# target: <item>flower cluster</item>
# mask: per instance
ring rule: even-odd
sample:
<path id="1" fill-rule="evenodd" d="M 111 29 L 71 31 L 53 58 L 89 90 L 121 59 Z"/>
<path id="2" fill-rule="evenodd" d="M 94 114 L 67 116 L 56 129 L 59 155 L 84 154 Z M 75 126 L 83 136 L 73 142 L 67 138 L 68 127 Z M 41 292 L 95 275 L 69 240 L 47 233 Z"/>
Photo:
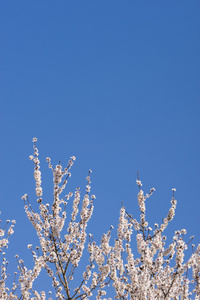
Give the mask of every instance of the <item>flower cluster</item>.
<path id="1" fill-rule="evenodd" d="M 42 268 L 46 270 L 47 275 L 50 276 L 55 292 L 56 299 L 87 299 L 93 296 L 92 292 L 96 289 L 98 295 L 103 294 L 102 289 L 105 284 L 104 280 L 110 271 L 104 266 L 102 271 L 95 272 L 94 267 L 95 258 L 98 262 L 98 249 L 91 237 L 88 246 L 89 256 L 89 264 L 84 272 L 80 282 L 76 288 L 72 290 L 74 276 L 80 272 L 77 270 L 85 248 L 87 240 L 87 235 L 86 231 L 88 223 L 93 213 L 94 208 L 93 204 L 95 197 L 94 195 L 90 196 L 91 182 L 90 178 L 92 171 L 90 169 L 86 179 L 86 192 L 81 202 L 80 188 L 76 188 L 72 205 L 72 211 L 67 224 L 67 205 L 74 194 L 70 192 L 65 196 L 61 195 L 65 190 L 68 179 L 71 175 L 70 170 L 76 158 L 73 155 L 68 162 L 67 167 L 64 169 L 60 163 L 54 168 L 49 157 L 46 160 L 53 174 L 53 201 L 52 205 L 43 203 L 42 194 L 39 154 L 36 144 L 36 137 L 33 141 L 34 154 L 29 157 L 34 163 L 34 176 L 36 184 L 36 194 L 39 205 L 39 213 L 35 212 L 31 206 L 27 193 L 23 197 L 25 211 L 29 220 L 34 227 L 39 238 L 40 244 L 37 251 L 41 255 L 37 256 L 30 243 L 28 247 L 32 252 L 35 263 L 33 270 L 27 270 L 22 264 L 18 263 L 18 267 L 20 271 L 20 275 L 21 293 L 23 297 L 30 297 L 31 291 L 36 298 L 36 291 L 33 292 L 33 282 L 39 275 Z M 37 294 L 37 299 L 45 299 L 45 294 L 43 293 L 41 298 L 41 294 Z M 38 188 L 41 188 L 41 194 L 38 193 Z"/>
<path id="2" fill-rule="evenodd" d="M 121 208 L 118 229 L 118 238 L 113 246 L 107 243 L 107 240 L 102 239 L 102 243 L 99 252 L 106 247 L 110 251 L 104 257 L 104 262 L 102 266 L 110 266 L 110 272 L 108 276 L 112 280 L 116 295 L 115 299 L 177 299 L 200 299 L 200 244 L 196 249 L 189 260 L 184 263 L 184 253 L 187 249 L 187 245 L 184 240 L 184 236 L 187 230 L 176 231 L 171 244 L 165 248 L 166 238 L 163 233 L 174 216 L 177 202 L 174 198 L 175 189 L 173 189 L 173 195 L 170 208 L 167 216 L 161 225 L 155 224 L 155 230 L 153 231 L 146 221 L 146 211 L 145 202 L 146 198 L 150 197 L 155 189 L 151 189 L 150 193 L 145 196 L 141 188 L 142 184 L 138 179 L 137 183 L 139 187 L 138 202 L 141 213 L 140 222 L 133 218 L 130 214 L 126 212 L 124 207 Z M 132 228 L 134 228 L 136 232 L 137 250 L 138 254 L 136 260 L 131 248 Z M 192 278 L 189 278 L 189 269 L 192 269 Z"/>
<path id="3" fill-rule="evenodd" d="M 8 262 L 6 258 L 6 254 L 5 252 L 8 247 L 9 241 L 9 237 L 14 233 L 14 229 L 15 220 L 9 221 L 11 220 L 7 220 L 5 225 L 2 229 L 0 226 L 0 257 L 1 269 L 0 288 L 0 299 L 4 300 L 9 299 L 15 299 L 15 297 L 14 292 L 15 294 L 16 286 L 14 282 L 11 289 L 6 285 L 7 280 L 9 276 L 7 273 L 7 270 Z M 0 220 L 0 224 L 1 226 L 1 222 Z"/>

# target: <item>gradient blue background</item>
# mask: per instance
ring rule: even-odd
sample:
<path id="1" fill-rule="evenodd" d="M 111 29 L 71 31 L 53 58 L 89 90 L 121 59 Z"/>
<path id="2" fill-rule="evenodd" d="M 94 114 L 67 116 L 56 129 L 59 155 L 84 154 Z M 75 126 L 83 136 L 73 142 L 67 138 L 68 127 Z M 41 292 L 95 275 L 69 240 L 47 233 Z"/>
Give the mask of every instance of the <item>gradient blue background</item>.
<path id="1" fill-rule="evenodd" d="M 73 191 L 78 185 L 84 193 L 88 169 L 92 168 L 92 193 L 97 196 L 93 217 L 87 231 L 92 232 L 99 243 L 101 235 L 109 229 L 111 224 L 117 227 L 121 200 L 132 215 L 138 218 L 137 194 L 138 190 L 135 182 L 138 170 L 146 193 L 152 187 L 156 187 L 156 193 L 147 201 L 148 217 L 151 226 L 156 222 L 160 223 L 168 211 L 172 194 L 171 189 L 176 186 L 177 212 L 175 218 L 168 228 L 167 234 L 172 237 L 174 230 L 184 228 L 188 231 L 187 238 L 195 234 L 195 245 L 199 242 L 199 206 L 200 161 L 199 157 L 200 143 L 199 138 L 200 114 L 200 2 L 196 0 L 128 1 L 109 0 L 105 1 L 34 0 L 22 1 L 0 0 L 0 167 L 0 185 L 1 193 L 0 208 L 3 220 L 16 219 L 15 235 L 10 239 L 9 257 L 12 262 L 14 253 L 18 253 L 30 268 L 32 264 L 32 258 L 25 246 L 29 243 L 38 244 L 34 230 L 26 219 L 21 198 L 27 192 L 35 208 L 33 165 L 28 158 L 32 151 L 32 138 L 37 136 L 44 184 L 44 200 L 50 203 L 52 199 L 52 177 L 45 161 L 46 156 L 50 156 L 54 165 L 60 161 L 65 166 L 69 157 L 75 155 L 77 159 L 72 171 L 72 176 L 67 191 Z M 42 290 L 45 284 L 40 282 Z"/>

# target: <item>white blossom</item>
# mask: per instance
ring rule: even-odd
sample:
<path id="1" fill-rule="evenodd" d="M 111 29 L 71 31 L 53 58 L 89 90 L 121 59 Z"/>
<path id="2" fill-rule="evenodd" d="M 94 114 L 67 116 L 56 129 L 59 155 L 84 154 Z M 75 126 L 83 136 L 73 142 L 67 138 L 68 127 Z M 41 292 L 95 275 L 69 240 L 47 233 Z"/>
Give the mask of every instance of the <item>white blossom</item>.
<path id="1" fill-rule="evenodd" d="M 167 237 L 163 233 L 174 218 L 177 202 L 174 198 L 174 189 L 168 214 L 163 220 L 161 224 L 155 223 L 155 229 L 151 227 L 146 219 L 146 207 L 145 202 L 156 189 L 152 188 L 149 193 L 144 194 L 139 178 L 136 182 L 139 188 L 139 192 L 137 198 L 140 211 L 139 221 L 126 211 L 125 206 L 121 207 L 117 231 L 113 238 L 113 226 L 102 236 L 100 245 L 97 245 L 92 234 L 87 235 L 87 227 L 94 210 L 93 202 L 96 197 L 90 194 L 91 186 L 91 170 L 89 170 L 86 180 L 86 193 L 82 196 L 79 188 L 76 189 L 74 194 L 68 191 L 66 196 L 62 196 L 71 175 L 70 170 L 76 158 L 72 156 L 64 169 L 60 163 L 53 167 L 51 159 L 47 157 L 48 166 L 53 175 L 53 203 L 44 203 L 42 197 L 43 193 L 42 184 L 42 175 L 40 168 L 39 152 L 36 146 L 37 138 L 33 138 L 33 154 L 29 157 L 34 165 L 34 171 L 35 189 L 38 205 L 37 213 L 32 207 L 27 194 L 22 195 L 26 215 L 33 226 L 39 239 L 39 246 L 27 245 L 33 257 L 33 263 L 32 268 L 28 269 L 23 260 L 16 255 L 18 273 L 15 271 L 15 278 L 12 284 L 8 287 L 8 281 L 6 253 L 10 241 L 10 237 L 14 232 L 15 220 L 7 220 L 6 225 L 0 228 L 0 256 L 1 262 L 0 299 L 4 300 L 21 299 L 27 300 L 78 299 L 83 300 L 94 299 L 113 300 L 105 297 L 108 293 L 108 287 L 115 290 L 115 299 L 147 300 L 154 299 L 167 300 L 200 299 L 200 243 L 195 250 L 195 245 L 191 245 L 193 251 L 188 260 L 185 253 L 194 236 L 191 237 L 189 242 L 185 242 L 186 234 L 186 229 L 177 230 L 169 243 Z M 44 270 L 49 277 L 55 292 L 54 298 L 51 291 L 40 291 L 34 290 L 34 282 L 43 277 Z M 87 248 L 88 254 L 88 262 L 80 276 L 79 264 Z M 73 195 L 72 210 L 68 212 L 70 199 Z M 134 239 L 134 231 L 137 244 L 132 244 Z M 131 245 L 136 245 L 136 249 Z"/>

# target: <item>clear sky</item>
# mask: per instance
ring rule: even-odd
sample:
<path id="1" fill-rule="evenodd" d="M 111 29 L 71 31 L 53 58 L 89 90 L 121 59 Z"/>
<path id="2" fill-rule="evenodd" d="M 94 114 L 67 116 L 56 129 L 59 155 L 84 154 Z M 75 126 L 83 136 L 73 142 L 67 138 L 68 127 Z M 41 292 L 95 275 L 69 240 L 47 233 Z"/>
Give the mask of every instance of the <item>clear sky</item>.
<path id="1" fill-rule="evenodd" d="M 3 220 L 16 219 L 15 235 L 10 240 L 10 257 L 17 252 L 31 267 L 32 259 L 25 246 L 33 240 L 37 245 L 37 239 L 31 226 L 26 219 L 21 198 L 24 193 L 28 193 L 32 203 L 36 199 L 34 195 L 33 165 L 28 158 L 32 151 L 32 138 L 37 136 L 43 175 L 46 201 L 51 202 L 52 183 L 51 174 L 45 161 L 46 156 L 50 156 L 54 165 L 61 161 L 61 165 L 66 165 L 69 157 L 75 155 L 77 159 L 72 171 L 72 176 L 68 189 L 72 191 L 79 185 L 84 193 L 87 171 L 92 168 L 92 193 L 97 196 L 93 217 L 87 232 L 93 232 L 98 243 L 101 235 L 109 229 L 111 224 L 116 228 L 122 200 L 127 209 L 134 217 L 138 217 L 136 176 L 138 170 L 146 193 L 152 187 L 156 187 L 156 193 L 147 201 L 148 217 L 152 226 L 156 222 L 160 223 L 168 211 L 172 194 L 171 189 L 176 187 L 177 210 L 176 217 L 170 225 L 168 231 L 170 237 L 176 229 L 184 228 L 188 231 L 187 238 L 194 234 L 196 245 L 199 241 L 199 226 L 200 142 L 199 136 L 200 122 L 200 2 L 196 0 L 150 0 L 124 0 L 83 1 L 55 0 L 0 0 L 0 187 L 1 191 L 0 208 Z"/>

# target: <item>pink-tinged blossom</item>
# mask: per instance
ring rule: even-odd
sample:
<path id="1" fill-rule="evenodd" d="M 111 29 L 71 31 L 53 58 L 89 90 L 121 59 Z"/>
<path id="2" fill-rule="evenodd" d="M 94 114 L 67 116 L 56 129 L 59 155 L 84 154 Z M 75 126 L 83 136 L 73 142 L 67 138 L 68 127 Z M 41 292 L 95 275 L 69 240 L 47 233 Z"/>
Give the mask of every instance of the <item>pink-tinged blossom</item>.
<path id="1" fill-rule="evenodd" d="M 64 191 L 71 175 L 70 170 L 76 158 L 72 156 L 64 169 L 60 163 L 53 167 L 51 159 L 47 157 L 48 165 L 53 174 L 53 202 L 44 204 L 42 198 L 43 192 L 38 148 L 36 146 L 37 139 L 33 138 L 33 154 L 29 158 L 34 162 L 34 175 L 38 208 L 38 213 L 32 207 L 27 194 L 22 197 L 26 214 L 36 231 L 39 241 L 39 246 L 35 247 L 31 244 L 27 246 L 33 257 L 33 267 L 28 270 L 23 260 L 16 256 L 19 271 L 15 273 L 16 279 L 11 288 L 7 288 L 7 261 L 5 255 L 13 229 L 15 221 L 7 220 L 6 226 L 0 229 L 0 249 L 2 257 L 0 288 L 0 299 L 5 300 L 19 299 L 38 300 L 54 299 L 50 290 L 48 298 L 46 291 L 34 291 L 34 283 L 41 275 L 41 271 L 45 270 L 52 282 L 52 287 L 55 291 L 55 299 L 80 300 L 96 299 L 101 300 L 113 300 L 105 297 L 108 292 L 108 286 L 115 291 L 115 299 L 131 300 L 170 299 L 179 300 L 200 299 L 200 246 L 191 245 L 193 252 L 189 259 L 185 260 L 185 252 L 193 238 L 186 244 L 184 240 L 186 233 L 185 229 L 176 231 L 171 241 L 165 246 L 167 238 L 162 234 L 174 217 L 177 202 L 174 198 L 175 189 L 173 189 L 173 195 L 169 212 L 160 225 L 156 223 L 153 231 L 146 219 L 146 211 L 145 202 L 156 189 L 153 188 L 145 195 L 142 189 L 142 184 L 138 177 L 137 184 L 139 188 L 138 201 L 140 212 L 139 220 L 133 218 L 122 206 L 120 213 L 116 239 L 111 238 L 113 226 L 107 233 L 102 235 L 100 246 L 96 244 L 91 233 L 87 237 L 87 227 L 94 210 L 93 202 L 96 197 L 94 195 L 90 196 L 91 184 L 91 169 L 86 178 L 86 192 L 82 198 L 78 187 L 75 192 L 71 211 L 67 212 L 73 193 L 68 191 L 66 196 L 61 195 Z M 89 256 L 88 263 L 85 267 L 79 282 L 75 275 L 80 273 L 79 265 L 86 247 Z M 135 230 L 137 250 L 132 248 L 133 234 Z M 18 298 L 16 291 L 21 294 Z"/>

